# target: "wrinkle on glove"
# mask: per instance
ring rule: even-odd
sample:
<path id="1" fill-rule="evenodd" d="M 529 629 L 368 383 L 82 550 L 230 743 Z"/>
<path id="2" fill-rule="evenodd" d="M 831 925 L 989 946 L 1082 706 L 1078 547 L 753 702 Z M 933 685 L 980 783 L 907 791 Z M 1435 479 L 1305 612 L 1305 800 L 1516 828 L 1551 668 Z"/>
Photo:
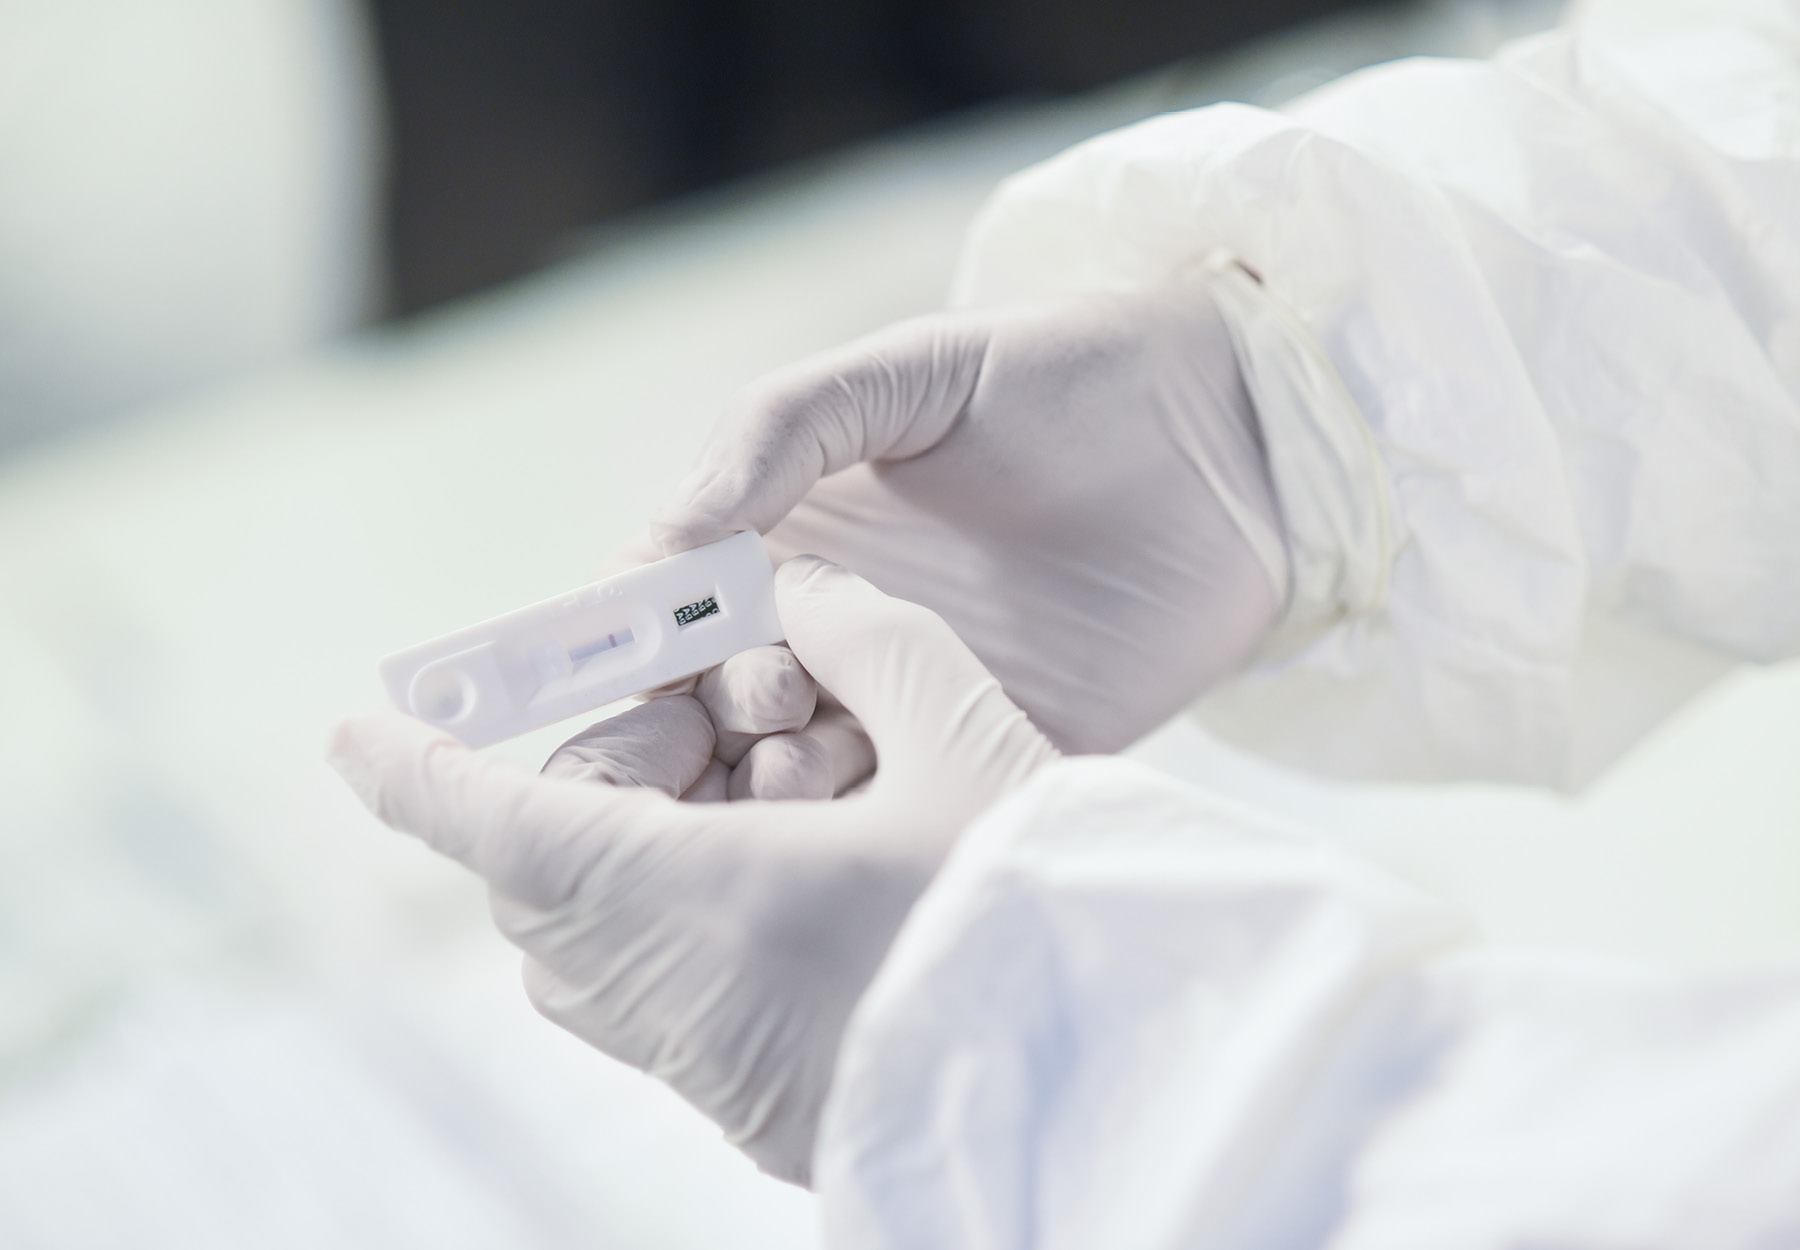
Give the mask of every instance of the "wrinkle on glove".
<path id="1" fill-rule="evenodd" d="M 543 767 L 542 776 L 602 784 L 647 786 L 676 799 L 690 790 L 702 777 L 711 756 L 715 736 L 712 719 L 698 700 L 685 695 L 649 701 L 589 727 L 557 749 Z"/>
<path id="2" fill-rule="evenodd" d="M 1517 1246 L 1753 1250 L 1792 1244 L 1800 1220 L 1800 971 L 1687 979 L 1620 962 L 1470 949 L 1458 914 L 1354 857 L 1127 761 L 1086 759 L 1055 764 L 975 824 L 909 919 L 848 1029 L 815 1163 L 830 1247 L 955 1250 L 1516 1250 Z"/>

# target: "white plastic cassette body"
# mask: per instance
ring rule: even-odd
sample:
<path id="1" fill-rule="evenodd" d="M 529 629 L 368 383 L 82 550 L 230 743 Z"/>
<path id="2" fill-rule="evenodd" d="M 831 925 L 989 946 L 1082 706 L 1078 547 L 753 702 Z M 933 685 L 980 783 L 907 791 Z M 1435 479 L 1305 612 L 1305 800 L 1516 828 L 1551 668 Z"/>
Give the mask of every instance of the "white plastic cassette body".
<path id="1" fill-rule="evenodd" d="M 388 656 L 379 664 L 383 682 L 395 706 L 478 747 L 498 742 L 704 670 L 747 648 L 781 641 L 783 633 L 775 607 L 772 566 L 758 534 L 744 533 L 646 565 Z"/>

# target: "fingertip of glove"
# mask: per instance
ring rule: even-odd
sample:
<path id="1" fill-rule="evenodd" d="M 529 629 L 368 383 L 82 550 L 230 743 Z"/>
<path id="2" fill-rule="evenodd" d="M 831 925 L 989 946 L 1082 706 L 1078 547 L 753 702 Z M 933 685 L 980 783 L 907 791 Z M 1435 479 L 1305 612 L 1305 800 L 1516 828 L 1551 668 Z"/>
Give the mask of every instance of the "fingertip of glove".
<path id="1" fill-rule="evenodd" d="M 738 715 L 732 728 L 757 733 L 781 732 L 800 728 L 810 720 L 816 707 L 817 690 L 812 678 L 788 648 L 770 647 L 743 654 L 752 658 L 733 683 Z"/>
<path id="2" fill-rule="evenodd" d="M 324 759 L 366 806 L 374 807 L 376 795 L 373 772 L 366 748 L 368 724 L 373 715 L 365 713 L 346 718 L 334 726 L 325 744 Z"/>
<path id="3" fill-rule="evenodd" d="M 653 534 L 646 533 L 629 539 L 619 545 L 603 561 L 591 566 L 592 580 L 608 578 L 663 558 L 665 553 Z"/>
<path id="4" fill-rule="evenodd" d="M 797 591 L 825 588 L 840 578 L 852 576 L 843 567 L 820 556 L 809 554 L 799 554 L 785 561 L 776 569 L 775 578 L 778 591 Z"/>
<path id="5" fill-rule="evenodd" d="M 430 747 L 440 741 L 460 747 L 450 736 L 395 711 L 381 710 L 358 714 L 344 719 L 334 727 L 326 743 L 325 760 L 371 810 L 379 810 L 383 750 L 401 746 Z"/>
<path id="6" fill-rule="evenodd" d="M 830 685 L 819 666 L 838 650 L 837 644 L 875 621 L 889 605 L 874 586 L 843 567 L 816 555 L 799 555 L 781 564 L 776 576 L 776 605 L 789 643 L 801 665 L 828 689 Z"/>
<path id="7" fill-rule="evenodd" d="M 653 519 L 649 527 L 651 541 L 663 557 L 680 553 L 727 535 L 713 532 L 717 527 L 684 516 L 665 519 L 661 518 Z"/>
<path id="8" fill-rule="evenodd" d="M 780 732 L 759 740 L 729 776 L 728 795 L 731 800 L 820 800 L 832 798 L 833 776 L 830 757 L 823 744 L 804 734 Z"/>
<path id="9" fill-rule="evenodd" d="M 721 507 L 717 501 L 708 502 L 713 480 L 712 475 L 695 475 L 684 482 L 669 501 L 652 517 L 649 525 L 650 539 L 665 557 L 722 539 L 746 527 L 735 523 L 728 507 Z"/>

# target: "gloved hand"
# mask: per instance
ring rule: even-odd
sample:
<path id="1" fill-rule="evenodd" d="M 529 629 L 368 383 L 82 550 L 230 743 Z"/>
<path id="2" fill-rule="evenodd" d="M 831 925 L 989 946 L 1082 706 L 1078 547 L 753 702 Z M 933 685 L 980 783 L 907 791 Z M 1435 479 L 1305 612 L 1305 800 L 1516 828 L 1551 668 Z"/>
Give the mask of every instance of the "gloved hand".
<path id="1" fill-rule="evenodd" d="M 626 714 L 619 734 L 603 738 L 595 749 L 594 776 L 623 784 L 651 784 L 687 801 L 707 802 L 743 799 L 827 799 L 866 776 L 874 764 L 872 747 L 853 719 L 830 695 L 819 696 L 813 681 L 786 646 L 762 646 L 740 652 L 721 665 L 653 692 L 656 698 L 688 694 L 705 715 L 658 718 L 636 709 Z M 671 773 L 652 756 L 671 761 L 705 760 L 703 770 L 672 788 Z M 655 738 L 630 751 L 629 767 L 610 759 L 635 731 L 654 727 Z M 629 567 L 655 557 L 631 551 L 620 555 L 619 567 Z M 588 734 L 562 747 L 559 757 L 582 753 Z M 648 773 L 634 771 L 640 764 L 656 770 Z"/>
<path id="2" fill-rule="evenodd" d="M 771 646 L 750 649 L 662 694 L 691 694 L 708 716 L 683 721 L 689 738 L 681 742 L 665 742 L 663 749 L 680 757 L 711 751 L 712 758 L 698 778 L 677 793 L 688 801 L 829 798 L 866 775 L 874 763 L 871 746 L 847 712 L 829 696 L 819 699 L 813 681 L 786 646 Z M 560 755 L 579 748 L 568 743 Z M 646 713 L 634 713 L 633 725 Z"/>
<path id="3" fill-rule="evenodd" d="M 794 655 L 865 726 L 880 756 L 880 770 L 866 791 L 832 802 L 677 803 L 710 765 L 710 719 L 690 695 L 653 700 L 576 738 L 535 777 L 397 713 L 372 714 L 339 727 L 330 760 L 377 815 L 483 875 L 491 884 L 494 915 L 504 934 L 524 950 L 527 994 L 543 1013 L 604 1052 L 662 1078 L 714 1121 L 767 1172 L 805 1184 L 813 1141 L 845 1022 L 909 909 L 966 823 L 1057 753 L 941 619 L 821 560 L 802 558 L 778 570 L 778 606 Z"/>
<path id="4" fill-rule="evenodd" d="M 1067 750 L 1116 750 L 1153 728 L 1240 665 L 1272 625 L 1284 599 L 1287 574 L 1280 525 L 1252 410 L 1227 333 L 1206 286 L 1198 281 L 1126 295 L 1098 295 L 1041 307 L 941 314 L 905 323 L 764 378 L 738 396 L 693 471 L 652 529 L 665 555 L 751 528 L 764 532 L 777 558 L 800 550 L 827 555 L 893 594 L 939 611 L 1053 741 Z"/>

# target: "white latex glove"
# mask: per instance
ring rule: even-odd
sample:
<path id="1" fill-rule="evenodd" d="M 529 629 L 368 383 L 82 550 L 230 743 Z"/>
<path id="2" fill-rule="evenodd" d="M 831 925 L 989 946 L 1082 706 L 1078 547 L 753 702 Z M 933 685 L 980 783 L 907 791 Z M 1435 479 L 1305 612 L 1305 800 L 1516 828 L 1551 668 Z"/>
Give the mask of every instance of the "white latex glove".
<path id="1" fill-rule="evenodd" d="M 1244 662 L 1279 614 L 1287 578 L 1280 526 L 1253 412 L 1226 329 L 1204 284 L 1197 282 L 1126 295 L 1101 295 L 1039 307 L 942 314 L 911 321 L 771 375 L 747 388 L 731 406 L 696 468 L 652 528 L 664 552 L 673 553 L 750 527 L 766 534 L 777 557 L 800 550 L 827 555 L 891 593 L 939 611 L 1059 747 L 1083 751 L 1116 750 L 1153 728 Z"/>
<path id="2" fill-rule="evenodd" d="M 711 752 L 713 759 L 680 797 L 691 801 L 828 798 L 864 776 L 873 765 L 872 749 L 846 712 L 828 698 L 819 702 L 813 681 L 787 647 L 775 646 L 746 650 L 669 693 L 690 693 L 707 714 L 704 723 L 688 721 L 690 737 L 679 747 L 684 755 Z"/>
<path id="3" fill-rule="evenodd" d="M 655 699 L 576 738 L 536 777 L 394 712 L 346 721 L 332 743 L 330 759 L 376 815 L 480 873 L 492 885 L 496 923 L 527 954 L 524 977 L 529 996 L 543 1013 L 601 1050 L 662 1079 L 712 1119 L 766 1171 L 805 1184 L 814 1136 L 845 1022 L 909 909 L 966 823 L 1057 753 L 941 619 L 821 560 L 801 558 L 777 572 L 778 607 L 794 654 L 868 729 L 881 765 L 869 789 L 836 802 L 677 803 L 710 764 L 709 719 L 691 696 Z"/>
<path id="4" fill-rule="evenodd" d="M 685 778 L 676 792 L 683 800 L 705 802 L 746 799 L 828 799 L 866 776 L 874 764 L 872 746 L 849 714 L 828 695 L 820 699 L 813 681 L 786 646 L 764 646 L 744 651 L 705 673 L 654 691 L 656 697 L 687 696 L 705 715 L 673 717 L 652 721 L 634 710 L 624 723 L 633 726 L 655 725 L 661 753 L 673 759 L 699 758 L 705 764 L 697 777 Z M 609 739 L 596 764 L 605 780 L 670 787 L 623 772 L 609 773 L 606 756 L 616 740 Z M 633 551 L 619 562 L 626 568 L 647 558 Z M 562 753 L 579 748 L 571 742 Z"/>

